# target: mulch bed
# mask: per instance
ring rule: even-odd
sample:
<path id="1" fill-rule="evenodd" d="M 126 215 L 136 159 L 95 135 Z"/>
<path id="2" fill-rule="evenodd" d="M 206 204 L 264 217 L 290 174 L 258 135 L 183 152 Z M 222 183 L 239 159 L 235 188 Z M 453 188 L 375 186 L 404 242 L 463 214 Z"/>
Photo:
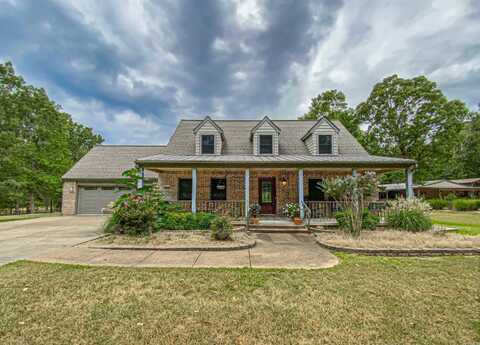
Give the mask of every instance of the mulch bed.
<path id="1" fill-rule="evenodd" d="M 177 231 L 160 231 L 148 236 L 110 235 L 88 243 L 88 248 L 99 249 L 122 250 L 153 250 L 176 251 L 224 251 L 248 249 L 254 247 L 256 243 L 255 239 L 244 232 L 234 231 L 232 236 L 232 240 L 220 241 L 212 239 L 210 231 L 206 230 L 179 230 Z"/>

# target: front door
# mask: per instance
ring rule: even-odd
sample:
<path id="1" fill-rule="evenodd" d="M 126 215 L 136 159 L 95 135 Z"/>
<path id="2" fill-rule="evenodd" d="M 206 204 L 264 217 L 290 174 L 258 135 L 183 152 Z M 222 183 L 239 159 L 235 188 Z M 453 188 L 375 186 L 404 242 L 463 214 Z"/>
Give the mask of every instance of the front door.
<path id="1" fill-rule="evenodd" d="M 259 204 L 261 208 L 260 214 L 274 214 L 276 210 L 275 204 L 276 196 L 276 186 L 274 177 L 263 177 L 259 179 Z"/>

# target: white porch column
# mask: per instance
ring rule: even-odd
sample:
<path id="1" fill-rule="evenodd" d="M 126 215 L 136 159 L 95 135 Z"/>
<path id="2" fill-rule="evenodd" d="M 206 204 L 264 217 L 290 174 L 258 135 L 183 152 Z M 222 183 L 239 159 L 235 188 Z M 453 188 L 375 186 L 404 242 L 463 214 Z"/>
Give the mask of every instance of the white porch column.
<path id="1" fill-rule="evenodd" d="M 192 190 L 191 205 L 191 209 L 192 213 L 196 213 L 196 203 L 197 185 L 197 170 L 196 168 L 192 168 Z"/>
<path id="2" fill-rule="evenodd" d="M 299 200 L 300 214 L 300 218 L 304 219 L 304 209 L 303 205 L 304 201 L 304 180 L 303 169 L 299 169 L 298 172 L 298 194 Z"/>
<path id="3" fill-rule="evenodd" d="M 246 170 L 245 168 L 244 181 L 244 194 L 245 212 L 245 216 L 246 218 L 248 214 L 250 201 L 249 200 L 249 186 L 250 172 L 248 168 Z"/>
<path id="4" fill-rule="evenodd" d="M 406 169 L 406 192 L 406 197 L 408 198 L 412 198 L 414 197 L 413 182 L 413 167 L 410 167 Z"/>
<path id="5" fill-rule="evenodd" d="M 139 189 L 143 188 L 144 184 L 144 169 L 142 166 L 140 169 L 140 178 L 137 182 L 137 189 Z"/>

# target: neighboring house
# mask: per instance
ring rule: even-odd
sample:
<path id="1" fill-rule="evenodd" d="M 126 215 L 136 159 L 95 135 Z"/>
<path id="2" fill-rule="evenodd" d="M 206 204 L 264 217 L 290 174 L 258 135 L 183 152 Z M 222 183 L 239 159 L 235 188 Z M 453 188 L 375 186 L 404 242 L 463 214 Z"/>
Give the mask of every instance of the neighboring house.
<path id="1" fill-rule="evenodd" d="M 156 179 L 161 190 L 169 201 L 177 201 L 191 211 L 227 211 L 236 216 L 244 216 L 251 204 L 258 203 L 263 214 L 279 214 L 286 202 L 293 202 L 319 210 L 326 205 L 326 198 L 320 187 L 321 181 L 326 178 L 370 171 L 383 172 L 406 168 L 411 186 L 414 160 L 369 155 L 365 150 L 340 122 L 322 118 L 317 121 L 297 120 L 272 120 L 267 117 L 260 120 L 213 120 L 208 116 L 202 120 L 181 120 L 166 146 L 96 146 L 86 155 L 64 176 L 63 214 L 99 213 L 112 200 L 116 198 L 122 171 L 137 165 L 144 171 L 146 179 Z"/>
<path id="2" fill-rule="evenodd" d="M 480 197 L 480 178 L 471 178 L 469 179 L 443 180 L 436 180 L 428 181 L 422 184 L 417 184 L 413 186 L 414 194 L 424 198 L 438 198 L 446 196 L 450 194 L 454 194 L 459 197 L 467 197 L 471 195 Z M 406 195 L 406 187 L 405 183 L 397 183 L 393 184 L 386 184 L 380 185 L 380 194 L 379 192 L 380 199 L 394 199 Z"/>

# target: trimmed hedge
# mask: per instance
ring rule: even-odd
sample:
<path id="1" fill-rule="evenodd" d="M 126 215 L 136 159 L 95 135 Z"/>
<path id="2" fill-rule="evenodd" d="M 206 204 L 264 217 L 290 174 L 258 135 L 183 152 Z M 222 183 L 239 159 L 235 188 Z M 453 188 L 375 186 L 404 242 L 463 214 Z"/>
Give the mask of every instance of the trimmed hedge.
<path id="1" fill-rule="evenodd" d="M 479 207 L 480 202 L 479 200 L 469 199 L 457 199 L 452 202 L 452 206 L 454 210 L 461 211 L 473 211 L 478 209 Z"/>
<path id="2" fill-rule="evenodd" d="M 200 212 L 195 214 L 188 212 L 166 212 L 158 216 L 154 224 L 154 230 L 203 230 L 210 229 L 212 223 L 218 216 L 208 213 L 204 213 Z"/>
<path id="3" fill-rule="evenodd" d="M 437 210 L 445 209 L 445 208 L 449 207 L 449 201 L 444 199 L 429 199 L 431 200 L 427 200 L 427 201 L 432 208 L 432 209 Z"/>
<path id="4" fill-rule="evenodd" d="M 375 230 L 381 218 L 370 213 L 368 209 L 363 210 L 362 229 L 367 230 Z M 337 212 L 335 216 L 338 224 L 341 229 L 350 229 L 351 227 L 350 221 L 349 212 Z"/>

